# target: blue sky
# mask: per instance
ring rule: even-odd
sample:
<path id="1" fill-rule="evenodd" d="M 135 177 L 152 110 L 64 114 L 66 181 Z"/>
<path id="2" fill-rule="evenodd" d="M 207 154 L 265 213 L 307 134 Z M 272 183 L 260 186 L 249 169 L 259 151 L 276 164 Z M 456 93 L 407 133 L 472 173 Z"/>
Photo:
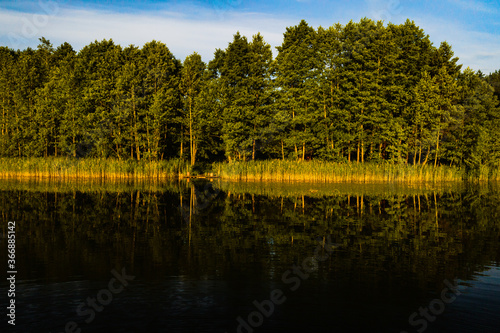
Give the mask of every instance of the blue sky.
<path id="1" fill-rule="evenodd" d="M 139 46 L 154 39 L 164 42 L 178 59 L 182 60 L 194 51 L 200 53 L 205 61 L 211 60 L 215 48 L 225 48 L 236 31 L 248 37 L 260 32 L 268 43 L 274 47 L 281 44 L 286 27 L 298 24 L 304 18 L 310 25 L 327 27 L 339 22 L 343 24 L 366 17 L 387 22 L 402 23 L 408 18 L 412 20 L 426 32 L 437 47 L 443 41 L 448 41 L 464 66 L 487 73 L 500 69 L 500 0 L 435 0 L 347 0 L 341 1 L 307 0 L 270 1 L 258 0 L 208 0 L 174 1 L 141 0 L 133 1 L 73 0 L 0 1 L 0 45 L 21 49 L 37 46 L 39 37 L 44 36 L 56 46 L 67 41 L 77 50 L 93 41 L 112 38 L 116 43 L 126 46 L 133 44 Z"/>

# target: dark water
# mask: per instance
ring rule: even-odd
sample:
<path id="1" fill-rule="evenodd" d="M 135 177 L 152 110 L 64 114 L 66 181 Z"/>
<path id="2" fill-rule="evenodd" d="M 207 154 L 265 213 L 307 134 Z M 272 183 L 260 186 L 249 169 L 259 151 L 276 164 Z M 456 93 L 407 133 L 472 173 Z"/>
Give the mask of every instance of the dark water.
<path id="1" fill-rule="evenodd" d="M 327 185 L 303 184 L 213 183 L 115 184 L 0 181 L 0 211 L 3 234 L 7 234 L 7 221 L 16 221 L 16 326 L 7 325 L 6 309 L 8 284 L 4 278 L 0 284 L 2 316 L 0 332 L 347 332 L 500 332 L 500 193 L 495 185 L 465 186 Z M 2 237 L 0 252 L 4 268 L 7 262 L 7 240 Z"/>

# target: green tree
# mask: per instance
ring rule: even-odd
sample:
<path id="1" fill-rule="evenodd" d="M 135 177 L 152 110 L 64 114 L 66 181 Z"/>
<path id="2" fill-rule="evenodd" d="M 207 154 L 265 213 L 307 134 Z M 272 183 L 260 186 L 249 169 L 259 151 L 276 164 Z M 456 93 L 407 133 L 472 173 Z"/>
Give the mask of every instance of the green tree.
<path id="1" fill-rule="evenodd" d="M 344 130 L 347 126 L 346 122 L 347 118 L 342 116 L 343 110 L 340 103 L 342 93 L 340 89 L 341 83 L 342 57 L 341 37 L 343 32 L 343 27 L 339 24 L 326 29 L 320 26 L 317 32 L 319 65 L 320 74 L 318 78 L 318 82 L 319 86 L 317 99 L 321 101 L 321 107 L 322 115 L 317 125 L 317 131 L 319 140 L 322 144 L 318 150 L 318 154 L 321 158 L 330 159 L 339 159 L 345 139 L 343 138 Z"/>
<path id="2" fill-rule="evenodd" d="M 0 156 L 15 156 L 15 150 L 13 136 L 15 129 L 15 117 L 13 95 L 13 73 L 16 60 L 16 53 L 12 50 L 6 47 L 0 47 L 0 101 L 1 117 L 0 124 L 1 128 L 0 147 Z"/>
<path id="3" fill-rule="evenodd" d="M 141 110 L 144 106 L 144 101 L 143 76 L 146 71 L 142 63 L 141 50 L 132 45 L 123 50 L 123 54 L 124 64 L 117 79 L 117 89 L 120 96 L 120 103 L 116 106 L 120 109 L 117 114 L 120 121 L 120 134 L 117 139 L 119 144 L 124 145 L 124 149 L 129 150 L 131 159 L 141 160 L 141 146 L 142 142 L 141 135 L 143 126 L 140 117 Z"/>
<path id="4" fill-rule="evenodd" d="M 248 102 L 250 105 L 248 118 L 251 123 L 250 137 L 252 148 L 252 160 L 256 159 L 257 150 L 261 150 L 262 154 L 267 147 L 264 146 L 268 143 L 264 131 L 265 126 L 270 122 L 270 107 L 272 103 L 271 76 L 271 72 L 272 54 L 270 45 L 266 43 L 261 35 L 258 34 L 253 36 L 250 46 L 250 50 L 251 60 L 249 69 L 248 86 L 247 95 L 248 93 Z"/>
<path id="5" fill-rule="evenodd" d="M 45 157 L 52 155 L 58 156 L 58 132 L 62 110 L 57 104 L 60 100 L 57 89 L 54 84 L 53 76 L 59 71 L 53 57 L 55 51 L 50 41 L 40 37 L 41 44 L 38 46 L 37 53 L 40 58 L 41 68 L 44 84 L 45 86 L 38 88 L 35 105 L 35 114 L 32 125 L 38 127 L 32 131 L 35 133 L 34 141 L 37 147 L 36 150 Z"/>
<path id="6" fill-rule="evenodd" d="M 460 143 L 459 147 L 462 154 L 461 156 L 468 175 L 472 177 L 478 177 L 482 166 L 488 167 L 490 174 L 499 169 L 500 153 L 500 145 L 499 141 L 500 133 L 500 110 L 498 106 L 498 100 L 494 93 L 494 88 L 478 74 L 467 68 L 460 77 L 463 88 L 462 103 L 464 110 L 464 115 L 461 128 L 458 128 Z"/>
<path id="7" fill-rule="evenodd" d="M 365 156 L 372 158 L 381 158 L 382 146 L 390 154 L 401 159 L 402 137 L 402 126 L 394 99 L 395 92 L 392 88 L 396 81 L 394 71 L 394 66 L 398 52 L 391 31 L 383 26 L 382 22 L 377 22 L 367 19 L 363 19 L 358 23 L 349 22 L 344 29 L 344 61 L 343 66 L 345 81 L 343 95 L 345 108 L 349 109 L 353 133 L 353 138 L 356 142 L 356 162 L 364 162 Z"/>
<path id="8" fill-rule="evenodd" d="M 419 154 L 418 163 L 426 164 L 433 149 L 434 151 L 434 166 L 437 166 L 440 150 L 440 143 L 445 132 L 455 119 L 460 119 L 460 113 L 461 109 L 457 106 L 459 89 L 455 79 L 449 75 L 445 67 L 442 67 L 438 74 L 433 77 L 425 71 L 421 79 L 413 91 L 413 118 L 411 122 L 415 127 L 414 131 L 415 149 L 419 148 L 414 155 L 415 162 L 417 153 Z M 426 151 L 426 157 L 422 163 L 422 150 Z"/>
<path id="9" fill-rule="evenodd" d="M 75 157 L 84 157 L 88 152 L 84 144 L 87 132 L 87 125 L 85 115 L 81 102 L 82 98 L 82 82 L 76 71 L 77 61 L 77 55 L 70 44 L 64 43 L 55 50 L 53 57 L 57 65 L 53 70 L 49 81 L 44 89 L 46 94 L 54 97 L 53 106 L 57 109 L 60 114 L 60 121 L 58 131 L 58 135 L 57 146 L 64 155 Z"/>
<path id="10" fill-rule="evenodd" d="M 252 42 L 248 42 L 247 38 L 236 33 L 232 41 L 224 51 L 220 50 L 216 51 L 214 60 L 209 64 L 209 73 L 217 78 L 221 93 L 220 97 L 224 112 L 222 116 L 223 121 L 222 130 L 226 156 L 231 161 L 235 159 L 244 160 L 256 158 L 257 151 L 263 142 L 264 128 L 269 118 L 269 106 L 271 102 L 270 68 L 272 57 L 270 46 L 264 40 L 260 34 L 253 36 Z"/>
<path id="11" fill-rule="evenodd" d="M 228 45 L 227 49 L 220 53 L 220 76 L 219 81 L 222 86 L 221 95 L 223 106 L 223 127 L 222 131 L 226 155 L 230 162 L 234 159 L 245 160 L 249 157 L 250 150 L 248 121 L 247 117 L 250 107 L 248 99 L 248 80 L 250 69 L 251 56 L 250 47 L 246 37 L 240 35 L 238 31 L 234 36 L 233 41 Z"/>
<path id="12" fill-rule="evenodd" d="M 216 78 L 212 77 L 209 70 L 204 72 L 203 84 L 199 93 L 196 98 L 195 103 L 198 109 L 197 120 L 198 139 L 201 143 L 197 147 L 197 154 L 210 161 L 219 160 L 223 160 L 225 155 L 224 145 L 222 133 L 223 123 L 223 106 L 221 102 L 222 87 Z"/>
<path id="13" fill-rule="evenodd" d="M 183 95 L 184 101 L 184 111 L 183 120 L 181 126 L 183 127 L 187 127 L 189 131 L 189 140 L 190 162 L 192 166 L 195 164 L 197 151 L 200 140 L 200 136 L 201 123 L 203 118 L 196 103 L 203 84 L 203 78 L 206 65 L 203 63 L 199 54 L 195 53 L 186 57 L 182 67 L 180 83 L 180 90 Z M 182 157 L 183 146 L 183 141 L 181 137 L 181 159 Z M 181 136 L 184 134 L 182 130 Z"/>
<path id="14" fill-rule="evenodd" d="M 496 72 L 491 73 L 486 77 L 486 81 L 494 88 L 494 93 L 498 100 L 500 101 L 500 71 L 498 70 L 494 71 Z"/>
<path id="15" fill-rule="evenodd" d="M 80 81 L 82 86 L 81 97 L 76 107 L 80 117 L 83 117 L 85 137 L 83 144 L 91 149 L 90 153 L 98 157 L 104 158 L 110 156 L 119 157 L 119 148 L 113 143 L 116 136 L 117 127 L 113 120 L 117 111 L 116 106 L 119 100 L 118 90 L 116 88 L 117 77 L 123 64 L 122 57 L 122 49 L 111 40 L 104 40 L 100 42 L 96 41 L 86 46 L 78 53 L 75 68 L 75 79 Z"/>
<path id="16" fill-rule="evenodd" d="M 144 129 L 143 144 L 146 150 L 145 152 L 147 159 L 163 159 L 164 155 L 170 148 L 170 156 L 173 155 L 175 137 L 178 132 L 178 121 L 175 120 L 180 117 L 181 102 L 181 98 L 179 90 L 179 83 L 181 67 L 181 63 L 173 55 L 165 44 L 156 41 L 152 41 L 144 45 L 141 51 L 142 55 L 142 59 L 145 69 L 143 83 L 143 87 L 145 95 L 145 104 L 141 118 L 144 123 Z"/>
<path id="17" fill-rule="evenodd" d="M 43 153 L 43 145 L 40 141 L 38 135 L 38 126 L 34 119 L 37 119 L 39 113 L 36 108 L 37 94 L 38 90 L 43 87 L 45 82 L 47 73 L 40 53 L 29 48 L 20 52 L 12 72 L 13 76 L 12 88 L 13 96 L 13 116 L 10 120 L 13 125 L 13 129 L 11 139 L 16 151 L 15 156 L 41 156 Z"/>
<path id="18" fill-rule="evenodd" d="M 408 20 L 403 24 L 396 25 L 392 24 L 387 25 L 395 45 L 395 49 L 393 54 L 395 58 L 391 65 L 392 69 L 385 84 L 387 94 L 387 98 L 391 103 L 393 107 L 393 118 L 400 124 L 395 128 L 402 128 L 403 143 L 404 147 L 400 144 L 398 139 L 394 138 L 393 143 L 396 147 L 392 146 L 388 153 L 397 149 L 404 149 L 407 162 L 412 154 L 413 156 L 413 163 L 416 163 L 417 155 L 420 160 L 421 156 L 416 154 L 421 151 L 419 136 L 419 126 L 414 120 L 418 120 L 419 114 L 414 114 L 423 111 L 418 108 L 415 99 L 414 90 L 423 76 L 430 72 L 431 64 L 431 58 L 435 48 L 433 47 L 428 35 L 412 21 Z M 381 143 L 385 154 L 386 143 Z"/>
<path id="19" fill-rule="evenodd" d="M 296 26 L 286 28 L 282 45 L 277 47 L 278 53 L 274 65 L 276 86 L 279 92 L 278 96 L 277 107 L 285 113 L 290 125 L 282 135 L 282 140 L 285 146 L 294 148 L 294 157 L 300 160 L 305 159 L 308 144 L 313 144 L 316 140 L 312 125 L 319 121 L 321 113 L 316 104 L 319 87 L 317 77 L 321 66 L 318 55 L 317 36 L 315 30 L 303 20 Z M 302 151 L 299 156 L 298 146 Z"/>

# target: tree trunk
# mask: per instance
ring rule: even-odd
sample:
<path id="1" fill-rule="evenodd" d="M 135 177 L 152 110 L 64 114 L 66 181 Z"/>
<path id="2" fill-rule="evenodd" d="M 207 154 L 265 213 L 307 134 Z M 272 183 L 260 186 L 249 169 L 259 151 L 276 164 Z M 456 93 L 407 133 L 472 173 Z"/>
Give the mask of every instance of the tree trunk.
<path id="1" fill-rule="evenodd" d="M 283 162 L 285 158 L 284 151 L 284 144 L 282 139 L 281 141 L 281 146 L 282 158 Z"/>
<path id="2" fill-rule="evenodd" d="M 358 141 L 357 154 L 357 163 L 361 162 L 360 161 L 360 141 Z"/>
<path id="3" fill-rule="evenodd" d="M 73 134 L 72 139 L 73 153 L 73 157 L 77 158 L 76 157 L 76 148 L 75 144 L 76 145 L 75 141 L 76 141 L 74 133 Z"/>
<path id="4" fill-rule="evenodd" d="M 364 135 L 364 131 L 363 124 L 361 124 L 361 136 L 360 140 L 361 152 L 361 162 L 364 163 L 364 141 L 363 139 Z M 363 115 L 363 110 L 362 113 Z M 358 159 L 359 161 L 359 158 Z"/>
<path id="5" fill-rule="evenodd" d="M 180 158 L 182 161 L 183 153 L 183 139 L 181 134 L 180 152 Z M 182 132 L 182 129 L 181 130 Z"/>
<path id="6" fill-rule="evenodd" d="M 256 160 L 255 159 L 256 143 L 255 137 L 253 140 L 252 153 L 252 161 Z M 256 132 L 256 126 L 254 123 L 254 136 Z"/>
<path id="7" fill-rule="evenodd" d="M 195 158 L 194 153 L 195 155 L 194 148 L 193 135 L 192 122 L 193 124 L 192 115 L 192 99 L 190 95 L 189 100 L 189 123 L 190 143 L 190 148 L 191 162 L 191 166 L 195 165 L 194 164 Z"/>
<path id="8" fill-rule="evenodd" d="M 150 141 L 149 124 L 149 117 L 146 117 L 146 135 L 147 149 L 149 157 L 150 160 L 151 158 L 151 145 Z"/>
<path id="9" fill-rule="evenodd" d="M 414 139 L 414 148 L 413 165 L 417 164 L 416 163 L 417 149 L 417 130 L 415 127 L 414 134 L 415 132 Z"/>
<path id="10" fill-rule="evenodd" d="M 438 167 L 437 166 L 438 155 L 439 149 L 439 139 L 440 133 L 439 129 L 438 129 L 436 145 L 436 149 L 435 158 L 434 168 Z"/>
<path id="11" fill-rule="evenodd" d="M 422 150 L 422 146 L 420 142 L 419 149 L 419 156 L 418 163 L 419 165 L 421 164 Z"/>
<path id="12" fill-rule="evenodd" d="M 134 140 L 136 152 L 136 157 L 139 162 L 140 160 L 140 151 L 138 134 L 137 123 L 137 113 L 136 109 L 135 98 L 134 87 L 132 87 L 132 103 L 134 118 Z"/>
<path id="13" fill-rule="evenodd" d="M 425 159 L 422 165 L 425 165 L 427 163 L 430 153 L 430 149 L 428 149 L 427 152 Z"/>
<path id="14" fill-rule="evenodd" d="M 361 162 L 364 163 L 364 142 L 362 139 L 361 144 Z"/>
<path id="15" fill-rule="evenodd" d="M 193 138 L 193 147 L 192 164 L 194 165 L 196 161 L 197 147 L 196 141 L 196 137 L 194 135 Z"/>
<path id="16" fill-rule="evenodd" d="M 348 162 L 351 162 L 351 150 L 350 143 L 349 141 L 348 148 L 348 152 L 347 150 L 348 158 Z"/>
<path id="17" fill-rule="evenodd" d="M 254 138 L 253 142 L 252 153 L 252 161 L 255 161 L 255 153 L 256 143 Z"/>

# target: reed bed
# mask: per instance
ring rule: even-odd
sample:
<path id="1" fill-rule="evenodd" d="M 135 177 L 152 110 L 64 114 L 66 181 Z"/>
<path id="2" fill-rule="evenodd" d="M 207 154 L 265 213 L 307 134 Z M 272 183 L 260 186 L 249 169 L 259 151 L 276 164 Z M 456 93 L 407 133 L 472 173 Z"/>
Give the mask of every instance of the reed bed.
<path id="1" fill-rule="evenodd" d="M 220 175 L 223 179 L 256 181 L 296 181 L 349 183 L 397 182 L 411 183 L 434 182 L 449 182 L 462 181 L 466 176 L 463 170 L 454 167 L 444 166 L 433 167 L 433 166 L 410 165 L 387 163 L 338 163 L 315 160 L 302 162 L 277 160 L 237 162 L 229 163 L 216 163 L 212 164 L 212 170 Z M 482 168 L 478 180 L 500 180 L 497 173 L 492 177 L 486 168 Z"/>
<path id="2" fill-rule="evenodd" d="M 52 158 L 0 158 L 0 178 L 26 178 L 83 179 L 97 179 L 114 181 L 140 179 L 151 179 L 151 180 L 175 177 L 189 172 L 189 166 L 181 160 L 144 161 L 108 159 L 81 159 L 59 158 L 50 157 Z"/>
<path id="3" fill-rule="evenodd" d="M 451 182 L 462 181 L 466 176 L 463 170 L 454 167 L 442 166 L 438 167 L 387 163 L 339 163 L 316 160 L 308 161 L 267 160 L 263 161 L 234 162 L 230 163 L 213 163 L 210 170 L 203 170 L 215 174 L 225 180 L 267 181 L 290 182 L 290 181 L 336 183 L 365 183 L 388 182 L 417 183 L 428 182 Z M 79 179 L 98 179 L 104 181 L 154 180 L 183 177 L 193 170 L 188 163 L 179 159 L 155 161 L 143 161 L 110 159 L 78 159 L 49 157 L 51 158 L 0 158 L 0 178 Z M 475 180 L 483 181 L 488 180 L 500 180 L 500 172 L 491 173 L 487 168 L 482 168 Z"/>

